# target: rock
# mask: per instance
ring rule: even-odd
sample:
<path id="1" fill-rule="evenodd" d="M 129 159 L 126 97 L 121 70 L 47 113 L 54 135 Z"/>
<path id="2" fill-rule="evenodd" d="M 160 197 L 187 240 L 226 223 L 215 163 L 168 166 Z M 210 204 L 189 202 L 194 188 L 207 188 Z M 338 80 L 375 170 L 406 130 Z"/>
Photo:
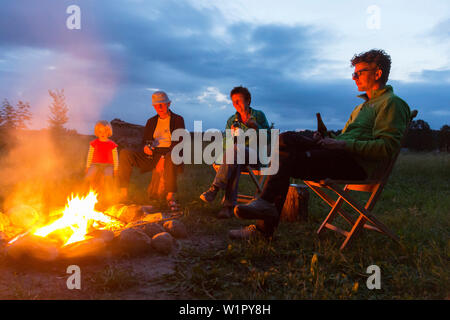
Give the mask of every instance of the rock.
<path id="1" fill-rule="evenodd" d="M 151 243 L 153 248 L 160 253 L 164 254 L 168 254 L 172 251 L 173 243 L 173 237 L 167 232 L 163 232 L 153 236 L 152 241 Z"/>
<path id="2" fill-rule="evenodd" d="M 140 230 L 133 228 L 129 228 L 131 229 L 126 229 L 121 232 L 118 238 L 118 244 L 120 248 L 124 253 L 137 254 L 141 254 L 151 250 L 151 238 L 145 234 L 142 230 Z"/>
<path id="3" fill-rule="evenodd" d="M 119 219 L 127 223 L 138 220 L 142 215 L 143 213 L 141 209 L 141 206 L 137 205 L 130 205 L 126 207 L 126 208 L 119 217 Z"/>
<path id="4" fill-rule="evenodd" d="M 39 215 L 37 211 L 33 208 L 27 205 L 19 205 L 7 210 L 7 214 L 12 225 L 23 229 L 27 229 L 35 224 L 39 219 Z"/>
<path id="5" fill-rule="evenodd" d="M 148 223 L 150 224 L 146 224 L 143 228 L 143 230 L 149 237 L 153 238 L 153 236 L 159 233 L 165 232 L 165 230 L 160 224 L 156 223 Z"/>
<path id="6" fill-rule="evenodd" d="M 141 229 L 143 229 L 141 225 L 145 224 L 146 222 L 142 220 L 136 220 L 138 221 L 134 221 L 129 223 L 124 227 L 127 228 L 135 228 L 143 230 Z"/>
<path id="7" fill-rule="evenodd" d="M 127 205 L 119 204 L 111 207 L 106 210 L 105 213 L 106 214 L 116 218 L 126 223 L 129 223 L 138 220 L 142 216 L 143 212 L 141 209 L 141 206 L 137 205 Z"/>
<path id="8" fill-rule="evenodd" d="M 0 212 L 0 232 L 4 232 L 10 225 L 10 220 L 8 216 L 7 215 Z"/>
<path id="9" fill-rule="evenodd" d="M 163 218 L 161 213 L 155 213 L 151 214 L 144 214 L 141 219 L 142 220 L 148 222 L 157 222 L 162 220 L 162 218 Z"/>
<path id="10" fill-rule="evenodd" d="M 32 235 L 25 235 L 14 242 L 7 247 L 7 255 L 12 258 L 18 260 L 23 258 L 27 258 L 31 257 L 38 260 L 48 261 L 52 261 L 56 260 L 59 254 L 59 251 L 56 243 L 46 238 Z"/>
<path id="11" fill-rule="evenodd" d="M 63 257 L 67 259 L 94 257 L 98 257 L 103 255 L 106 247 L 105 241 L 100 238 L 92 238 L 86 240 L 73 243 L 66 246 L 61 249 L 60 252 Z"/>
<path id="12" fill-rule="evenodd" d="M 169 220 L 171 221 L 166 221 L 163 225 L 164 229 L 172 235 L 173 237 L 178 238 L 187 238 L 187 232 L 186 228 L 183 223 L 177 220 Z"/>
<path id="13" fill-rule="evenodd" d="M 89 234 L 93 237 L 97 239 L 101 239 L 106 243 L 111 242 L 114 238 L 114 232 L 109 230 L 96 230 L 92 232 Z"/>
<path id="14" fill-rule="evenodd" d="M 141 207 L 141 211 L 142 210 L 144 214 L 150 214 L 158 212 L 158 209 L 151 205 L 144 205 Z"/>

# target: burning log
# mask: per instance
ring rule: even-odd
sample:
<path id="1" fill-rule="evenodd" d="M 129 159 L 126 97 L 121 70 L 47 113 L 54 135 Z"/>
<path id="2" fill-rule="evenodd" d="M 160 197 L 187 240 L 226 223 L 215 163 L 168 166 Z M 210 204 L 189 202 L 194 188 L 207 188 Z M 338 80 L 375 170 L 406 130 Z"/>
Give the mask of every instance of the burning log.
<path id="1" fill-rule="evenodd" d="M 139 220 L 128 223 L 125 228 L 128 228 L 141 226 L 149 224 L 163 221 L 162 214 L 160 213 L 156 213 L 158 214 L 150 214 L 146 215 Z"/>
<path id="2" fill-rule="evenodd" d="M 59 244 L 54 241 L 50 239 L 29 234 L 25 234 L 25 235 L 12 242 L 8 243 L 6 250 L 7 255 L 12 258 L 16 260 L 31 258 L 44 261 L 52 261 L 56 260 L 59 255 L 59 249 L 58 251 Z"/>
<path id="3" fill-rule="evenodd" d="M 29 206 L 25 205 L 18 205 L 8 210 L 7 213 L 11 224 L 19 228 L 26 230 L 32 226 L 40 220 L 40 216 L 37 211 L 33 208 Z"/>
<path id="4" fill-rule="evenodd" d="M 143 214 L 143 212 L 141 206 L 135 205 L 128 205 L 118 204 L 108 208 L 104 213 L 119 220 L 123 222 L 128 223 L 138 220 Z"/>
<path id="5" fill-rule="evenodd" d="M 165 216 L 160 212 L 156 212 L 152 206 L 126 205 L 117 205 L 113 206 L 103 213 L 96 210 L 97 196 L 95 192 L 91 191 L 84 197 L 71 195 L 64 209 L 54 211 L 49 215 L 49 220 L 44 225 L 40 216 L 32 207 L 23 205 L 10 209 L 7 214 L 0 213 L 0 245 L 4 244 L 4 250 L 8 257 L 17 260 L 30 258 L 41 261 L 53 261 L 57 259 L 75 259 L 89 257 L 103 257 L 105 253 L 119 249 L 121 253 L 128 253 L 134 255 L 149 252 L 152 248 L 161 253 L 166 254 L 171 253 L 175 238 L 187 238 L 187 231 L 182 223 L 174 220 L 173 214 L 169 217 Z M 16 235 L 15 239 L 9 240 Z M 163 227 L 162 222 L 166 222 Z"/>
<path id="6" fill-rule="evenodd" d="M 6 230 L 10 225 L 10 220 L 8 216 L 0 212 L 0 232 L 5 232 Z"/>

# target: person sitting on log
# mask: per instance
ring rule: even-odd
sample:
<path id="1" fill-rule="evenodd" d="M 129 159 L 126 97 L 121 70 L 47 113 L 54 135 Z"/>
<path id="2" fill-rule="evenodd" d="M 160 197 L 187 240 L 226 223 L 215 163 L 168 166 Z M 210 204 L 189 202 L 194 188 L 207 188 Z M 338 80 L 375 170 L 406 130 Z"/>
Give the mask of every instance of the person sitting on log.
<path id="1" fill-rule="evenodd" d="M 152 104 L 157 114 L 147 121 L 144 131 L 142 145 L 142 149 L 138 151 L 127 149 L 121 150 L 119 157 L 119 172 L 118 172 L 120 192 L 120 197 L 122 201 L 127 201 L 128 195 L 128 186 L 133 166 L 141 169 L 141 172 L 156 170 L 163 173 L 165 191 L 167 194 L 166 198 L 169 208 L 173 211 L 178 210 L 178 204 L 176 199 L 177 185 L 177 177 L 179 166 L 174 164 L 171 157 L 171 152 L 175 145 L 182 141 L 172 142 L 171 137 L 174 130 L 185 128 L 184 118 L 170 110 L 171 101 L 164 91 L 158 91 L 153 93 L 152 98 Z"/>
<path id="2" fill-rule="evenodd" d="M 245 239 L 258 234 L 271 238 L 279 222 L 279 218 L 289 186 L 290 177 L 306 180 L 320 180 L 328 178 L 339 180 L 361 180 L 377 177 L 385 168 L 390 159 L 400 148 L 400 143 L 410 118 L 410 109 L 407 103 L 394 94 L 392 86 L 386 85 L 391 67 L 391 57 L 382 50 L 374 49 L 354 56 L 351 61 L 354 71 L 352 77 L 359 91 L 366 93 L 358 96 L 366 100 L 354 109 L 341 133 L 335 138 L 321 135 L 316 131 L 313 139 L 308 139 L 300 133 L 294 132 L 286 132 L 279 135 L 279 169 L 277 173 L 268 177 L 260 197 L 246 205 L 239 205 L 235 207 L 234 214 L 238 217 L 244 219 L 257 219 L 257 225 L 251 225 L 242 229 L 230 230 L 229 237 L 237 239 Z"/>
<path id="3" fill-rule="evenodd" d="M 258 156 L 257 151 L 253 149 L 249 145 L 249 140 L 246 140 L 242 150 L 245 157 L 244 161 L 239 162 L 237 158 L 239 155 L 239 143 L 230 144 L 231 151 L 224 150 L 223 161 L 218 170 L 210 188 L 200 195 L 201 200 L 208 203 L 213 201 L 220 189 L 226 190 L 222 201 L 223 207 L 218 214 L 218 218 L 231 218 L 233 215 L 233 209 L 236 204 L 239 180 L 241 172 L 244 166 L 250 164 L 251 152 L 256 160 Z M 251 94 L 247 88 L 240 86 L 232 89 L 230 93 L 230 97 L 237 112 L 229 118 L 226 125 L 226 129 L 230 129 L 236 136 L 240 128 L 244 134 L 249 129 L 255 129 L 257 135 L 259 130 L 269 129 L 269 125 L 265 115 L 262 111 L 254 109 L 250 107 L 251 99 Z M 226 159 L 231 156 L 235 159 Z M 257 162 L 252 164 L 257 166 Z M 224 146 L 227 145 L 225 140 Z"/>

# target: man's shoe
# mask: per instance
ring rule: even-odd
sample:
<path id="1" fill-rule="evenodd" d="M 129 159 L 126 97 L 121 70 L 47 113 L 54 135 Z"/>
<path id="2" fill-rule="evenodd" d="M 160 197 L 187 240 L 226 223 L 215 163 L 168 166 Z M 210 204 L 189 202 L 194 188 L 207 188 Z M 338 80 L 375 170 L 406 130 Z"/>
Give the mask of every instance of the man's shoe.
<path id="1" fill-rule="evenodd" d="M 237 205 L 234 210 L 235 216 L 242 219 L 257 219 L 278 218 L 278 212 L 274 204 L 260 198 L 258 198 L 245 205 Z"/>
<path id="2" fill-rule="evenodd" d="M 246 240 L 256 236 L 258 235 L 258 232 L 256 228 L 256 225 L 249 225 L 249 226 L 239 229 L 230 230 L 229 233 L 229 237 L 232 239 Z"/>
<path id="3" fill-rule="evenodd" d="M 205 202 L 209 203 L 213 201 L 214 201 L 219 190 L 219 188 L 213 185 L 208 189 L 208 190 L 200 195 L 200 199 L 204 201 Z"/>
<path id="4" fill-rule="evenodd" d="M 233 215 L 233 207 L 229 206 L 224 206 L 219 212 L 217 215 L 217 218 L 222 219 L 227 219 L 232 217 Z"/>

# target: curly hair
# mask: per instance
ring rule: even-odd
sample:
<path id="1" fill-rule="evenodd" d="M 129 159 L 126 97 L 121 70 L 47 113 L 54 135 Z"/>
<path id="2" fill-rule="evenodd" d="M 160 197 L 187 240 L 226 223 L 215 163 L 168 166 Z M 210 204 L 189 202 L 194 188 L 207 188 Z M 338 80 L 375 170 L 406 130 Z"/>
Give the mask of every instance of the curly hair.
<path id="1" fill-rule="evenodd" d="M 230 99 L 233 95 L 238 94 L 242 94 L 246 102 L 248 102 L 248 105 L 250 105 L 251 101 L 251 95 L 248 89 L 244 87 L 240 86 L 233 88 L 230 93 Z"/>
<path id="2" fill-rule="evenodd" d="M 376 49 L 372 49 L 372 50 L 358 54 L 355 54 L 351 60 L 351 66 L 353 67 L 357 64 L 362 62 L 369 63 L 375 63 L 378 68 L 383 72 L 379 80 L 383 85 L 388 81 L 391 65 L 391 57 L 383 50 Z"/>

